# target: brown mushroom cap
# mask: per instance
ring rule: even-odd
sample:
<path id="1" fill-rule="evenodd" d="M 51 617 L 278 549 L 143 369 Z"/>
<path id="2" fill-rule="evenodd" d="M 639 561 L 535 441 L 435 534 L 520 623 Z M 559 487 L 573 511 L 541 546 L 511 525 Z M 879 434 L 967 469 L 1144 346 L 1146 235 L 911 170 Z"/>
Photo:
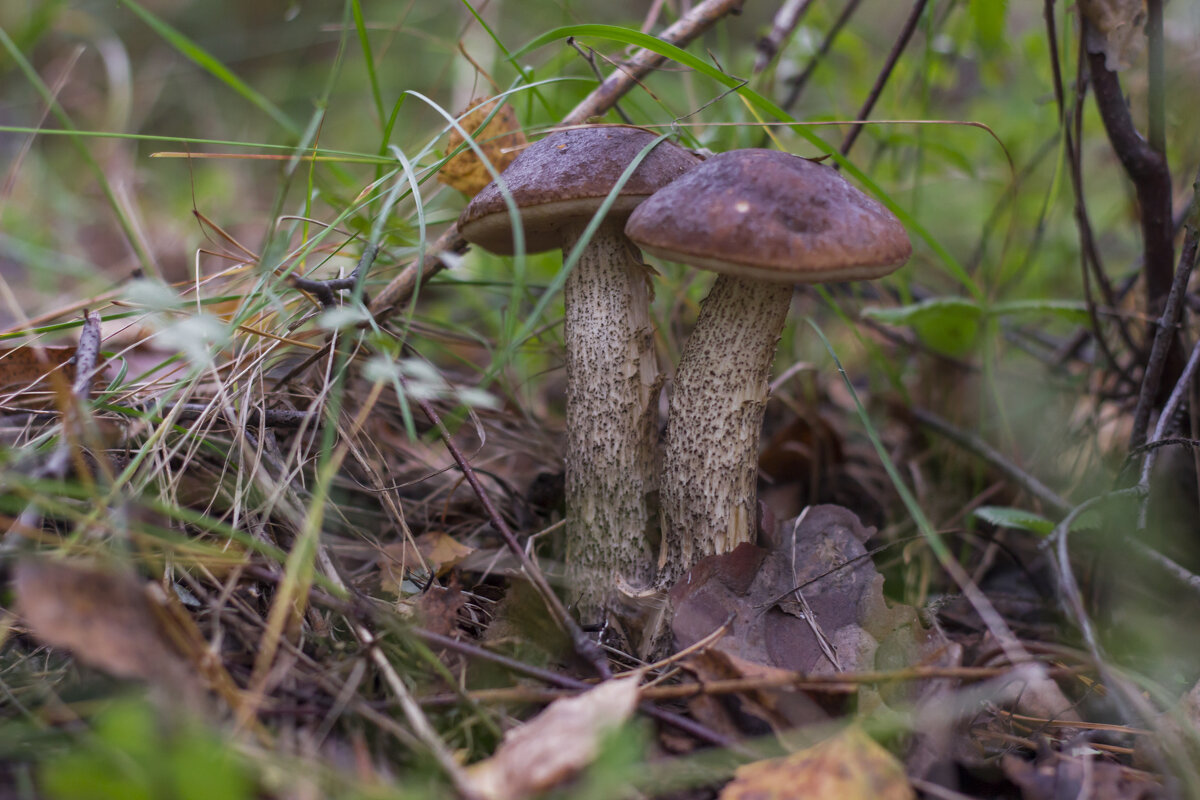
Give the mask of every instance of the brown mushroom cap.
<path id="1" fill-rule="evenodd" d="M 520 210 L 527 252 L 539 252 L 561 247 L 560 227 L 592 217 L 636 155 L 656 138 L 656 134 L 636 127 L 604 126 L 561 131 L 528 146 L 503 173 L 503 178 Z M 698 164 L 699 158 L 667 141 L 663 141 L 643 159 L 610 208 L 609 218 L 624 219 L 645 199 Z M 460 233 L 468 241 L 499 255 L 513 255 L 512 225 L 507 206 L 496 182 L 491 183 L 475 196 L 458 220 Z"/>
<path id="2" fill-rule="evenodd" d="M 882 204 L 855 188 L 831 168 L 785 152 L 749 149 L 726 152 L 712 157 L 641 204 L 628 221 L 625 234 L 644 250 L 661 258 L 734 276 L 787 284 L 879 278 L 892 272 L 911 256 L 911 245 L 902 224 Z"/>

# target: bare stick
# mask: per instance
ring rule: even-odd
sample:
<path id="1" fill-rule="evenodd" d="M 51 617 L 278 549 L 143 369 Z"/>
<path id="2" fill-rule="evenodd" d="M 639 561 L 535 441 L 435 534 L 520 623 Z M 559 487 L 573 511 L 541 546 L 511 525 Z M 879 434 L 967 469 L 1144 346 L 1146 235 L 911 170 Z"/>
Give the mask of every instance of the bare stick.
<path id="1" fill-rule="evenodd" d="M 1153 437 L 1150 441 L 1151 444 L 1162 440 L 1169 429 L 1172 419 L 1188 393 L 1198 365 L 1200 365 L 1200 341 L 1193 348 L 1184 369 L 1160 415 Z M 1150 488 L 1151 476 L 1160 448 L 1149 448 L 1145 454 L 1139 484 L 1146 494 L 1139 516 L 1139 529 L 1145 528 Z"/>
<path id="2" fill-rule="evenodd" d="M 1088 65 L 1095 99 L 1111 145 L 1135 187 L 1140 208 L 1143 239 L 1143 268 L 1146 279 L 1148 308 L 1153 312 L 1158 309 L 1170 290 L 1174 257 L 1171 206 L 1171 178 L 1165 154 L 1154 149 L 1138 132 L 1130 114 L 1117 73 L 1107 69 L 1104 53 L 1088 53 Z"/>
<path id="3" fill-rule="evenodd" d="M 60 441 L 52 454 L 43 465 L 33 471 L 34 477 L 41 479 L 61 479 L 65 477 L 75 448 L 73 444 L 82 440 L 85 429 L 84 405 L 90 395 L 91 384 L 99 354 L 101 341 L 100 316 L 92 311 L 84 310 L 84 320 L 74 358 L 75 377 L 70 390 L 70 395 L 62 405 L 63 425 Z M 29 503 L 18 516 L 9 531 L 30 532 L 38 530 L 42 523 L 42 516 L 36 501 Z"/>
<path id="4" fill-rule="evenodd" d="M 370 305 L 371 314 L 380 322 L 406 302 L 418 285 L 424 283 L 450 265 L 440 256 L 444 253 L 461 254 L 467 250 L 468 244 L 459 234 L 456 227 L 451 227 L 426 249 L 424 257 L 409 265 L 381 291 Z M 616 70 L 561 121 L 562 125 L 585 124 L 590 118 L 604 114 L 643 77 L 661 64 L 665 58 L 650 49 L 641 49 L 624 66 Z M 744 0 L 705 0 L 665 30 L 659 39 L 683 48 L 726 15 L 740 13 Z"/>
<path id="5" fill-rule="evenodd" d="M 1086 90 L 1084 63 L 1081 56 L 1077 69 L 1075 101 L 1069 113 L 1067 108 L 1054 12 L 1055 0 L 1044 0 L 1044 14 L 1054 90 L 1074 197 L 1074 214 L 1080 238 L 1081 271 L 1093 336 L 1113 370 L 1127 378 L 1126 370 L 1118 361 L 1101 333 L 1096 307 L 1091 290 L 1091 280 L 1095 280 L 1108 307 L 1117 309 L 1118 303 L 1104 268 L 1091 223 L 1084 190 L 1081 157 L 1071 123 L 1078 125 L 1082 122 L 1081 106 Z M 1117 331 L 1131 353 L 1139 352 L 1123 319 L 1116 317 Z"/>
<path id="6" fill-rule="evenodd" d="M 1179 322 L 1190 276 L 1196 261 L 1198 238 L 1196 229 L 1190 229 L 1154 338 L 1135 412 L 1130 444 L 1131 448 L 1139 447 L 1145 442 L 1151 411 L 1158 394 L 1169 350 L 1176 337 L 1176 328 Z"/>
<path id="7" fill-rule="evenodd" d="M 601 85 L 594 90 L 562 120 L 562 125 L 576 125 L 586 123 L 592 118 L 606 113 L 620 97 L 627 93 L 637 82 L 659 66 L 665 61 L 665 57 L 652 50 L 641 49 L 625 64 L 612 73 Z M 658 38 L 665 42 L 681 47 L 685 46 L 727 15 L 740 13 L 744 0 L 704 0 L 663 32 Z"/>
<path id="8" fill-rule="evenodd" d="M 591 688 L 595 685 L 568 676 L 533 666 L 471 644 L 435 633 L 417 628 L 412 630 L 414 634 L 428 644 L 499 665 L 517 674 L 523 674 L 560 688 L 583 691 Z M 657 707 L 649 702 L 639 703 L 639 710 L 649 716 L 674 727 L 700 740 L 719 747 L 734 748 L 735 744 L 731 739 L 687 717 Z"/>
<path id="9" fill-rule="evenodd" d="M 837 36 L 855 12 L 861 0 L 848 0 L 841 13 L 827 32 L 816 53 L 812 56 L 803 72 L 790 81 L 791 87 L 787 96 L 782 105 L 784 109 L 790 111 L 801 95 L 810 77 L 817 67 L 824 59 Z"/>
<path id="10" fill-rule="evenodd" d="M 784 42 L 794 31 L 814 0 L 785 0 L 774 17 L 771 31 L 755 44 L 758 53 L 753 69 L 754 74 L 762 73 L 778 53 Z"/>
<path id="11" fill-rule="evenodd" d="M 864 127 L 862 121 L 867 120 L 902 54 L 914 33 L 927 4 L 927 0 L 916 0 L 910 14 L 868 96 L 855 118 L 859 122 L 853 126 L 847 134 L 840 149 L 841 156 L 847 155 Z"/>
<path id="12" fill-rule="evenodd" d="M 330 308 L 336 305 L 336 292 L 353 290 L 365 280 L 365 276 L 375 259 L 379 249 L 377 245 L 367 243 L 356 267 L 348 277 L 318 281 L 294 275 L 290 278 L 292 285 L 301 290 L 308 292 L 317 297 L 323 308 Z"/>

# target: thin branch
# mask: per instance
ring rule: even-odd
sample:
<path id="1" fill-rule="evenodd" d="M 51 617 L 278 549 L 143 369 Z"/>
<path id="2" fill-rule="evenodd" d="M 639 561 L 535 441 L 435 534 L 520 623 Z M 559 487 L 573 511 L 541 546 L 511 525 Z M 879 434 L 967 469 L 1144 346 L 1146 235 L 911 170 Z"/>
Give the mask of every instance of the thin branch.
<path id="1" fill-rule="evenodd" d="M 640 80 L 663 63 L 666 58 L 651 49 L 640 49 L 624 65 L 616 70 L 598 87 L 594 90 L 561 121 L 563 125 L 581 125 L 605 113 Z M 704 0 L 662 32 L 658 39 L 680 47 L 685 46 L 727 15 L 740 13 L 744 0 Z"/>
<path id="2" fill-rule="evenodd" d="M 756 42 L 757 55 L 752 71 L 756 75 L 764 71 L 774 59 L 785 41 L 791 36 L 814 0 L 785 0 L 774 17 L 771 31 Z"/>
<path id="3" fill-rule="evenodd" d="M 903 28 L 894 43 L 891 51 L 866 100 L 855 117 L 859 122 L 852 127 L 844 139 L 840 149 L 840 154 L 846 157 L 864 127 L 861 122 L 868 119 L 899 59 L 912 37 L 927 5 L 927 0 L 916 0 Z"/>
<path id="4" fill-rule="evenodd" d="M 1194 346 L 1183 371 L 1161 413 L 1152 438 L 1148 444 L 1154 444 L 1164 439 L 1173 418 L 1181 406 L 1191 387 L 1191 383 L 1200 362 L 1200 340 Z M 1147 450 L 1143 463 L 1139 485 L 1149 494 L 1151 474 L 1159 453 L 1159 448 L 1152 447 Z M 1145 527 L 1146 505 L 1143 506 L 1139 522 L 1139 529 Z"/>
<path id="5" fill-rule="evenodd" d="M 1130 442 L 1130 448 L 1139 447 L 1145 442 L 1150 416 L 1158 392 L 1169 350 L 1176 339 L 1177 328 L 1183 308 L 1183 302 L 1190 276 L 1195 265 L 1200 231 L 1191 227 L 1180 256 L 1180 261 L 1173 280 L 1162 315 L 1159 321 L 1137 402 Z"/>
<path id="6" fill-rule="evenodd" d="M 790 80 L 791 88 L 781 107 L 789 111 L 801 95 L 809 79 L 819 64 L 823 62 L 837 36 L 853 15 L 862 0 L 848 0 L 841 13 L 827 32 L 817 51 L 811 58 L 802 73 Z"/>
<path id="7" fill-rule="evenodd" d="M 292 285 L 296 288 L 310 293 L 317 297 L 323 308 L 327 309 L 336 305 L 336 292 L 353 291 L 365 281 L 365 277 L 378 253 L 378 245 L 368 243 L 365 247 L 358 263 L 349 276 L 342 278 L 319 281 L 309 279 L 294 275 L 290 278 Z"/>
<path id="8" fill-rule="evenodd" d="M 1092 278 L 1100 288 L 1105 303 L 1112 309 L 1118 306 L 1111 283 L 1105 271 L 1088 212 L 1083 182 L 1082 157 L 1076 144 L 1079 138 L 1071 125 L 1082 126 L 1082 104 L 1086 91 L 1086 85 L 1082 46 L 1076 76 L 1075 97 L 1072 111 L 1068 113 L 1063 82 L 1054 12 L 1055 0 L 1044 0 L 1044 12 L 1054 89 L 1074 197 L 1074 214 L 1080 238 L 1081 275 L 1084 283 L 1084 291 L 1094 338 L 1112 368 L 1130 383 L 1134 382 L 1103 338 L 1091 289 Z M 1129 329 L 1124 320 L 1118 317 L 1116 321 L 1117 329 L 1125 345 L 1132 354 L 1141 349 L 1133 342 Z"/>
<path id="9" fill-rule="evenodd" d="M 553 686 L 576 691 L 586 691 L 595 685 L 568 676 L 522 663 L 516 660 L 471 644 L 422 629 L 413 629 L 413 633 L 427 644 L 499 665 L 517 674 L 523 674 Z M 733 740 L 687 717 L 658 707 L 649 702 L 643 702 L 638 705 L 641 712 L 707 743 L 720 747 L 733 749 L 737 746 Z"/>
<path id="10" fill-rule="evenodd" d="M 1125 100 L 1117 73 L 1107 68 L 1104 53 L 1089 53 L 1087 57 L 1094 97 L 1112 147 L 1135 186 L 1140 209 L 1143 240 L 1143 268 L 1146 280 L 1148 308 L 1153 311 L 1158 309 L 1170 290 L 1174 257 L 1171 206 L 1172 193 L 1171 178 L 1166 157 L 1149 144 L 1137 131 Z"/>
<path id="11" fill-rule="evenodd" d="M 567 37 L 566 43 L 574 49 L 585 61 L 589 66 L 598 81 L 603 81 L 603 74 L 596 60 L 596 51 L 592 48 L 585 48 L 579 44 L 575 36 Z M 613 109 L 621 118 L 623 122 L 630 125 L 634 124 L 632 118 L 620 107 L 619 103 L 613 102 Z"/>
<path id="12" fill-rule="evenodd" d="M 286 428 L 298 428 L 302 426 L 319 426 L 323 420 L 320 412 L 285 409 L 264 409 L 256 407 L 247 410 L 247 425 Z M 196 420 L 211 416 L 214 410 L 211 405 L 199 403 L 167 403 L 162 406 L 163 418 L 175 411 L 174 419 L 181 421 Z M 241 423 L 237 418 L 226 420 L 232 427 Z M 154 402 L 146 405 L 153 406 Z"/>
<path id="13" fill-rule="evenodd" d="M 77 446 L 83 439 L 87 429 L 87 402 L 100 351 L 101 337 L 100 316 L 89 310 L 84 310 L 84 321 L 74 357 L 75 376 L 68 395 L 62 405 L 62 429 L 59 442 L 50 457 L 39 467 L 33 470 L 33 477 L 40 479 L 61 479 L 65 477 L 74 454 L 82 477 L 86 478 L 86 469 Z M 8 532 L 31 532 L 39 530 L 42 524 L 42 514 L 36 501 L 32 501 L 22 510 Z"/>

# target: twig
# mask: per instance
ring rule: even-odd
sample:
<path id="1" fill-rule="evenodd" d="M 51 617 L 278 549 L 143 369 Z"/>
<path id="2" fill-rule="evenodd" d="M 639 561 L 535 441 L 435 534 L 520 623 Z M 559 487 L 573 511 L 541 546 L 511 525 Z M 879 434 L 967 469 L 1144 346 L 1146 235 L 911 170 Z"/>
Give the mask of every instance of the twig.
<path id="1" fill-rule="evenodd" d="M 303 411 L 286 409 L 263 409 L 256 407 L 247 410 L 248 425 L 287 428 L 297 428 L 303 425 L 319 425 L 322 421 L 320 412 Z M 212 405 L 200 403 L 167 403 L 162 406 L 163 416 L 167 416 L 171 411 L 175 412 L 175 419 L 182 421 L 196 420 L 210 416 L 214 411 Z M 226 419 L 231 426 L 239 422 L 235 419 Z M 148 403 L 140 410 L 148 410 L 152 403 Z"/>
<path id="2" fill-rule="evenodd" d="M 815 70 L 824 59 L 837 36 L 856 11 L 861 0 L 847 0 L 843 10 L 824 37 L 817 51 L 810 59 L 803 72 L 790 80 L 791 87 L 787 96 L 782 105 L 784 109 L 790 111 L 801 95 L 808 81 Z"/>
<path id="3" fill-rule="evenodd" d="M 1130 441 L 1130 448 L 1140 447 L 1145 441 L 1150 415 L 1158 393 L 1168 354 L 1175 339 L 1190 276 L 1195 265 L 1200 231 L 1190 227 L 1162 314 L 1158 324 L 1137 402 Z"/>
<path id="4" fill-rule="evenodd" d="M 1200 595 L 1200 577 L 1193 573 L 1158 551 L 1151 548 L 1134 537 L 1129 537 L 1127 541 L 1134 552 L 1165 571 L 1182 585 Z"/>
<path id="5" fill-rule="evenodd" d="M 586 691 L 595 685 L 571 677 L 533 666 L 465 642 L 421 629 L 413 629 L 414 634 L 428 644 L 499 665 L 517 674 L 523 674 L 554 686 L 575 691 Z M 639 703 L 639 710 L 649 716 L 674 727 L 700 740 L 719 747 L 734 748 L 735 744 L 733 740 L 691 719 L 655 706 L 649 702 Z"/>
<path id="6" fill-rule="evenodd" d="M 1078 138 L 1071 124 L 1082 125 L 1082 104 L 1086 90 L 1082 47 L 1076 76 L 1075 99 L 1072 111 L 1068 114 L 1058 50 L 1057 31 L 1054 14 L 1055 0 L 1044 0 L 1044 12 L 1054 89 L 1074 197 L 1074 214 L 1080 238 L 1081 273 L 1093 336 L 1110 365 L 1117 373 L 1132 383 L 1132 379 L 1109 347 L 1101 332 L 1096 306 L 1091 291 L 1091 282 L 1093 278 L 1100 289 L 1105 303 L 1111 308 L 1118 307 L 1111 283 L 1105 271 L 1090 220 L 1083 183 L 1082 156 L 1076 144 Z M 1117 331 L 1131 353 L 1139 352 L 1123 319 L 1116 317 Z"/>
<path id="7" fill-rule="evenodd" d="M 61 479 L 65 477 L 77 442 L 81 441 L 85 423 L 85 403 L 90 395 L 92 379 L 95 371 L 101 345 L 100 317 L 94 311 L 84 310 L 84 321 L 74 357 L 75 376 L 62 408 L 62 430 L 58 444 L 46 462 L 32 472 L 37 479 Z M 8 531 L 31 532 L 41 528 L 41 514 L 36 501 L 29 503 L 18 516 Z"/>
<path id="8" fill-rule="evenodd" d="M 1067 513 L 1071 508 L 1070 504 L 1047 486 L 1012 462 L 982 439 L 974 434 L 957 428 L 930 412 L 915 407 L 908 410 L 918 422 L 988 462 L 991 466 L 1019 485 L 1023 489 L 1050 507 L 1059 515 Z"/>
<path id="9" fill-rule="evenodd" d="M 373 300 L 369 306 L 372 316 L 378 321 L 383 321 L 410 298 L 418 285 L 422 285 L 441 271 L 451 266 L 454 260 L 450 257 L 463 254 L 469 246 L 459 233 L 456 225 L 452 225 L 433 242 L 427 246 L 424 256 L 411 263 L 384 288 Z"/>
<path id="10" fill-rule="evenodd" d="M 462 254 L 469 246 L 453 226 L 427 247 L 423 258 L 409 265 L 389 283 L 370 305 L 371 314 L 380 322 L 406 302 L 416 288 L 450 265 L 442 254 Z M 595 89 L 561 121 L 561 125 L 578 125 L 606 112 L 643 77 L 662 63 L 665 58 L 650 49 L 640 49 L 622 68 L 615 71 Z M 704 0 L 663 32 L 659 39 L 683 48 L 725 16 L 739 13 L 745 0 Z"/>
<path id="11" fill-rule="evenodd" d="M 720 679 L 641 688 L 642 699 L 659 701 L 688 699 L 701 696 L 715 696 L 754 691 L 803 691 L 836 692 L 851 691 L 859 686 L 939 679 L 979 681 L 1012 673 L 1013 666 L 996 667 L 912 667 L 889 671 L 875 671 L 811 674 L 781 670 L 767 677 Z M 575 694 L 574 690 L 564 688 L 547 690 L 524 686 L 488 689 L 469 692 L 467 696 L 478 702 L 550 701 Z M 422 706 L 443 706 L 459 702 L 463 699 L 457 694 L 450 693 L 421 698 Z M 1092 670 L 1086 667 L 1048 668 L 1045 676 L 1052 678 L 1073 677 Z"/>
<path id="12" fill-rule="evenodd" d="M 753 68 L 754 75 L 763 72 L 778 53 L 784 42 L 794 31 L 814 0 L 785 0 L 774 17 L 771 31 L 756 42 L 757 55 Z"/>
<path id="13" fill-rule="evenodd" d="M 293 286 L 316 296 L 323 308 L 330 308 L 336 305 L 336 293 L 342 291 L 350 291 L 361 285 L 365 281 L 365 277 L 376 257 L 379 249 L 377 245 L 369 243 L 365 246 L 358 264 L 348 277 L 318 281 L 293 275 L 290 279 Z"/>
<path id="14" fill-rule="evenodd" d="M 594 117 L 602 115 L 640 80 L 663 63 L 666 58 L 651 49 L 640 49 L 622 67 L 616 70 L 598 87 L 594 90 L 562 120 L 562 125 L 573 125 L 584 124 Z M 704 0 L 662 32 L 658 38 L 668 43 L 681 47 L 685 46 L 725 16 L 740 13 L 744 0 Z"/>
<path id="15" fill-rule="evenodd" d="M 849 131 L 844 139 L 840 149 L 841 155 L 847 156 L 863 128 L 862 122 L 868 119 L 899 59 L 913 35 L 927 4 L 927 0 L 916 0 L 908 17 L 890 52 L 888 57 L 865 101 L 855 117 L 858 122 Z"/>
<path id="16" fill-rule="evenodd" d="M 587 48 L 586 53 L 583 46 L 579 44 L 575 36 L 567 37 L 566 43 L 574 49 L 588 64 L 598 81 L 603 81 L 603 74 L 600 68 L 596 62 L 596 51 L 592 48 Z M 621 118 L 623 122 L 630 125 L 634 124 L 632 119 L 624 111 L 617 102 L 613 102 L 613 109 Z"/>
<path id="17" fill-rule="evenodd" d="M 587 637 L 571 616 L 538 567 L 518 541 L 515 534 L 496 508 L 464 455 L 454 443 L 448 430 L 428 400 L 418 395 L 410 395 L 410 399 L 414 401 L 435 427 L 460 470 L 479 500 L 492 524 L 521 565 L 523 570 L 563 630 L 570 636 L 575 652 L 591 665 L 602 678 L 611 677 L 611 671 L 603 652 L 593 640 Z M 402 385 L 407 386 L 406 380 L 401 376 Z"/>
<path id="18" fill-rule="evenodd" d="M 1194 346 L 1182 373 L 1160 415 L 1152 438 L 1149 443 L 1153 444 L 1163 439 L 1175 415 L 1191 388 L 1193 379 L 1200 361 L 1200 340 Z M 1147 451 L 1143 462 L 1139 485 L 1146 493 L 1146 499 L 1143 503 L 1140 511 L 1138 529 L 1145 529 L 1151 474 L 1159 453 L 1159 448 L 1152 448 Z"/>
<path id="19" fill-rule="evenodd" d="M 1171 210 L 1171 178 L 1165 154 L 1154 149 L 1138 132 L 1126 104 L 1117 73 L 1107 69 L 1104 53 L 1089 53 L 1087 57 L 1094 97 L 1112 147 L 1135 186 L 1140 211 L 1143 240 L 1143 268 L 1146 279 L 1148 308 L 1156 311 L 1170 290 L 1174 258 Z"/>

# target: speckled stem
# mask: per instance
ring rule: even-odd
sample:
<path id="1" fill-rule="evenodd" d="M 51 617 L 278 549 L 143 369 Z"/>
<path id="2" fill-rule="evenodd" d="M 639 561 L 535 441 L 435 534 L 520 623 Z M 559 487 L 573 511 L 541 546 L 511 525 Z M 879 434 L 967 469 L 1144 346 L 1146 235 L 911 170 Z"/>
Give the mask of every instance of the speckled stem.
<path id="1" fill-rule="evenodd" d="M 732 551 L 738 544 L 753 540 L 756 515 L 756 479 L 761 424 L 768 391 L 768 378 L 792 296 L 792 286 L 720 276 L 701 306 L 699 319 L 681 357 L 669 411 L 661 486 L 664 545 L 660 553 L 658 584 L 666 589 L 702 557 Z"/>
<path id="2" fill-rule="evenodd" d="M 652 519 L 648 496 L 657 488 L 654 472 L 659 376 L 649 315 L 650 277 L 637 249 L 622 233 L 622 224 L 606 223 L 600 227 L 570 274 L 564 287 L 566 356 L 568 382 L 566 480 L 567 505 L 568 573 L 583 621 L 591 623 L 614 596 L 619 576 L 636 589 L 650 585 L 655 562 L 646 536 Z M 582 232 L 583 226 L 564 233 L 564 259 Z"/>

